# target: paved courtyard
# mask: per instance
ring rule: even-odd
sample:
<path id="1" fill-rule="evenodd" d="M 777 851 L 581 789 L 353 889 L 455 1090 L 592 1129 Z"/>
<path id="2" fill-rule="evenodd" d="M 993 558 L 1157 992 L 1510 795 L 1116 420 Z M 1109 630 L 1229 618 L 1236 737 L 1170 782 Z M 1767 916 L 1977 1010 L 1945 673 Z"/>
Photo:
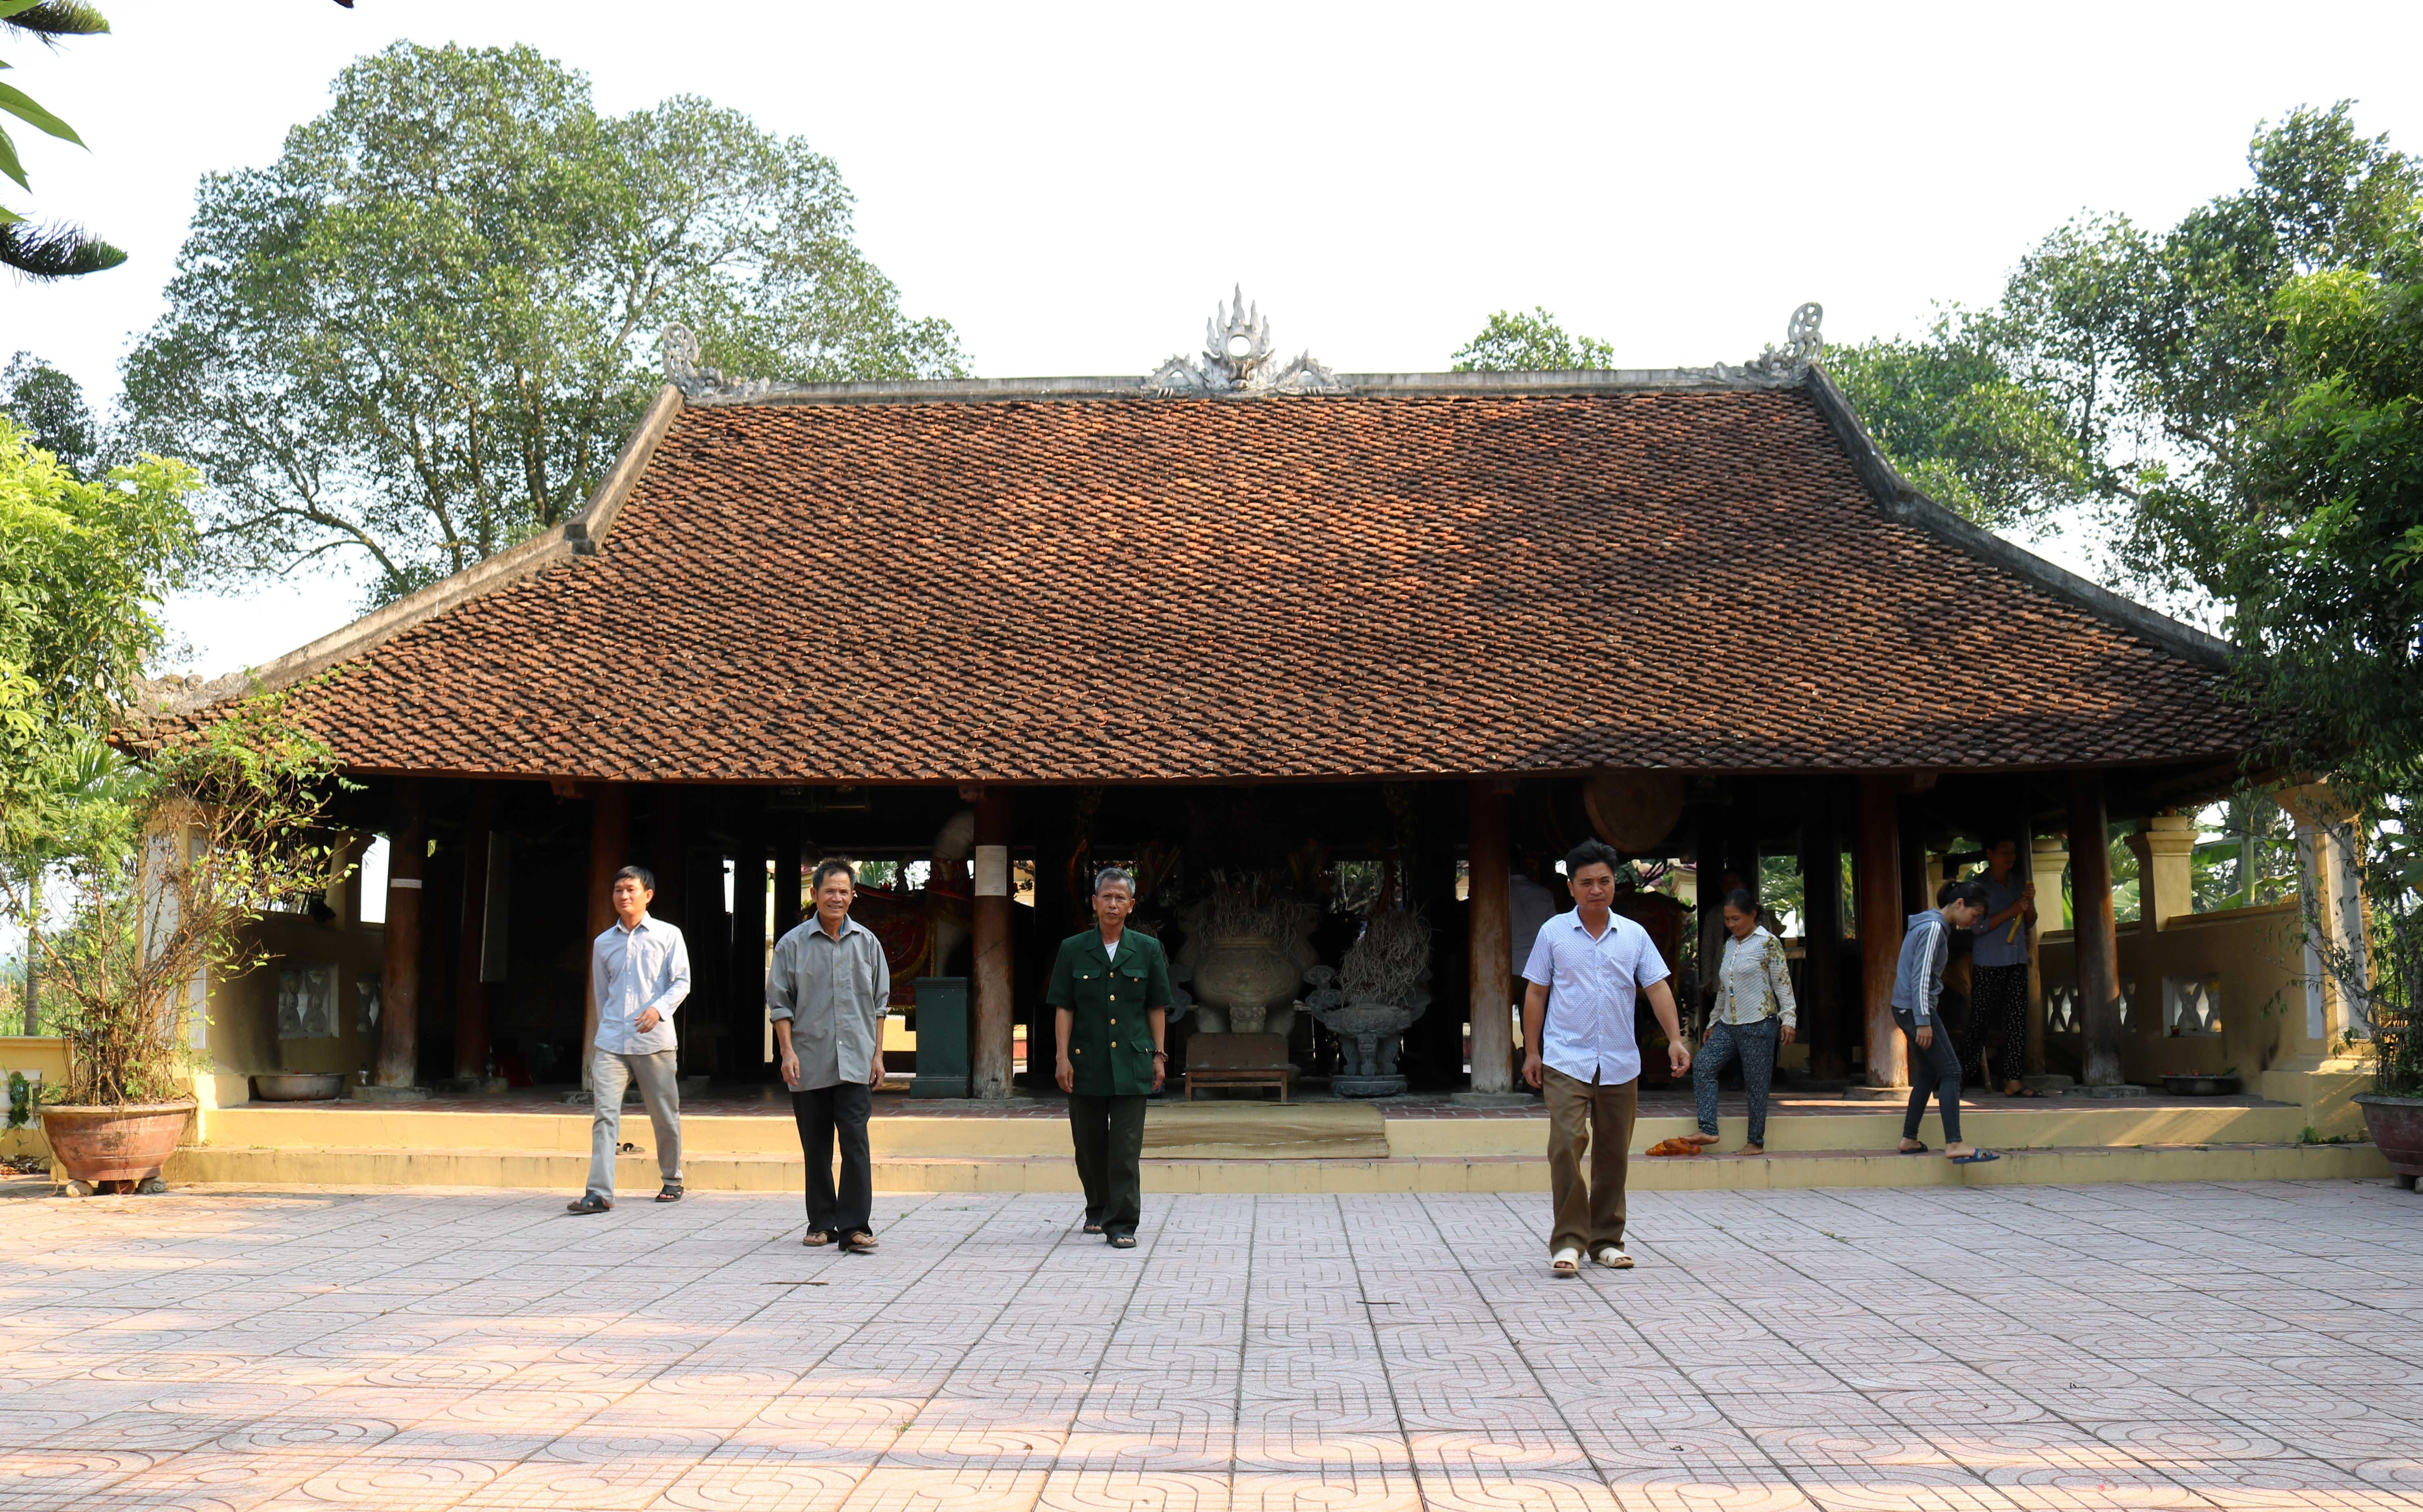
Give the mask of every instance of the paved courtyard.
<path id="1" fill-rule="evenodd" d="M 147 1199 L 49 1200 L 22 1181 L 0 1204 L 0 1508 L 681 1508 L 1077 1507 L 1910 1508 L 2423 1507 L 2423 1201 L 2381 1183 L 1636 1195 L 1632 1271 L 1559 1282 L 1543 1266 L 1544 1198 L 1149 1197 L 1140 1249 L 1117 1253 L 1074 1232 L 1071 1202 L 1052 1196 L 879 1198 L 880 1255 L 850 1258 L 801 1249 L 796 1202 L 724 1194 L 574 1219 L 547 1194 L 197 1190 Z"/>

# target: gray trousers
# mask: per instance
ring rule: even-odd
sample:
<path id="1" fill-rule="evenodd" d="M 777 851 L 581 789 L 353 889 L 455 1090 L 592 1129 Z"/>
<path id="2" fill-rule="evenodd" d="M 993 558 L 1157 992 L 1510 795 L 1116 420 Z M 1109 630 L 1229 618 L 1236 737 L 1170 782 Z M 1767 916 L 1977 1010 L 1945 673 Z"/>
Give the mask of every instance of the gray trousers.
<path id="1" fill-rule="evenodd" d="M 636 1082 L 652 1122 L 662 1180 L 669 1186 L 681 1183 L 681 1138 L 675 1049 L 629 1056 L 594 1048 L 592 1073 L 594 1102 L 592 1161 L 587 1186 L 588 1194 L 610 1200 L 613 1195 L 622 1108 L 626 1085 Z"/>
<path id="2" fill-rule="evenodd" d="M 1773 1017 L 1740 1026 L 1712 1019 L 1692 1067 L 1697 1119 L 1701 1132 L 1713 1137 L 1718 1133 L 1718 1078 L 1727 1062 L 1738 1055 L 1748 1098 L 1748 1142 L 1764 1146 L 1771 1080 L 1781 1039 L 1782 1019 Z"/>

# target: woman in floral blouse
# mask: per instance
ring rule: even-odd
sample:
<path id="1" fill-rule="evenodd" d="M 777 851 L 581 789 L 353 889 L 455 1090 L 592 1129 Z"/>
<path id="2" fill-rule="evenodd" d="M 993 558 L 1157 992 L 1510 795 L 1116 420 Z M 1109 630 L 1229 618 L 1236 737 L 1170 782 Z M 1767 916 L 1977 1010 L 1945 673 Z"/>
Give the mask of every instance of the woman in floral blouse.
<path id="1" fill-rule="evenodd" d="M 1692 1067 L 1699 1133 L 1685 1138 L 1704 1147 L 1718 1142 L 1718 1077 L 1726 1065 L 1738 1055 L 1749 1101 L 1749 1138 L 1742 1154 L 1763 1155 L 1769 1089 L 1778 1049 L 1794 1042 L 1797 1012 L 1782 940 L 1760 925 L 1756 900 L 1747 889 L 1735 889 L 1725 896 L 1721 912 L 1726 934 L 1707 1030 Z"/>

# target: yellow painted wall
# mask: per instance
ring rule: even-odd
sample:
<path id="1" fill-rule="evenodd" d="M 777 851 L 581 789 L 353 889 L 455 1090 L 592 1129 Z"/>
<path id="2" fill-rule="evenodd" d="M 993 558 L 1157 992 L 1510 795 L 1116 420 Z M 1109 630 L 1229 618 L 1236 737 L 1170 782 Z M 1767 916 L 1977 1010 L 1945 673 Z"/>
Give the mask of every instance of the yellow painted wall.
<path id="1" fill-rule="evenodd" d="M 2362 1131 L 2361 1110 L 2349 1100 L 2370 1083 L 2365 1064 L 2308 1034 L 2300 905 L 2292 899 L 2254 907 L 2165 916 L 2158 931 L 2129 923 L 2116 931 L 2120 978 L 2134 984 L 2135 1008 L 2121 1044 L 2124 1076 L 2151 1084 L 2166 1074 L 2235 1072 L 2248 1091 L 2306 1107 L 2310 1126 L 2324 1137 Z M 2168 1034 L 2163 1024 L 2165 978 L 2219 975 L 2220 1035 Z M 2043 935 L 2040 973 L 2047 983 L 2076 981 L 2075 933 L 2063 930 Z M 2077 1059 L 2078 1035 L 2051 1036 L 2048 1048 Z"/>
<path id="2" fill-rule="evenodd" d="M 323 924 L 302 915 L 266 915 L 248 929 L 248 944 L 257 944 L 271 958 L 252 972 L 237 978 L 212 977 L 208 997 L 207 1064 L 197 1090 L 205 1107 L 222 1107 L 247 1102 L 251 1074 L 281 1071 L 355 1073 L 371 1064 L 376 1051 L 373 1037 L 358 1034 L 358 980 L 383 969 L 384 926 L 358 922 L 355 883 L 349 880 L 327 897 L 335 919 Z M 331 963 L 338 967 L 337 1033 L 334 1037 L 279 1040 L 277 1021 L 280 965 Z"/>

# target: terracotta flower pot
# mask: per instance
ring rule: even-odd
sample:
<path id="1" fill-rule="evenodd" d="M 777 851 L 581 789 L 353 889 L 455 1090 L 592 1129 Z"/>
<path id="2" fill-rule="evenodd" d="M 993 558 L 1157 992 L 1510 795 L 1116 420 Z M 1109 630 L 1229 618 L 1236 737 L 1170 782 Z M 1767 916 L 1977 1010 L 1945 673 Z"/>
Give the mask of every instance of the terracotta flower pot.
<path id="1" fill-rule="evenodd" d="M 52 1106 L 41 1108 L 42 1126 L 55 1158 L 71 1180 L 91 1184 L 115 1181 L 138 1182 L 160 1175 L 197 1105 L 190 1101 L 171 1103 L 105 1106 Z"/>
<path id="2" fill-rule="evenodd" d="M 2415 1189 L 2418 1177 L 2423 1177 L 2423 1097 L 2363 1093 L 2352 1100 L 2362 1106 L 2374 1142 L 2395 1170 L 2399 1186 L 2409 1190 Z"/>

